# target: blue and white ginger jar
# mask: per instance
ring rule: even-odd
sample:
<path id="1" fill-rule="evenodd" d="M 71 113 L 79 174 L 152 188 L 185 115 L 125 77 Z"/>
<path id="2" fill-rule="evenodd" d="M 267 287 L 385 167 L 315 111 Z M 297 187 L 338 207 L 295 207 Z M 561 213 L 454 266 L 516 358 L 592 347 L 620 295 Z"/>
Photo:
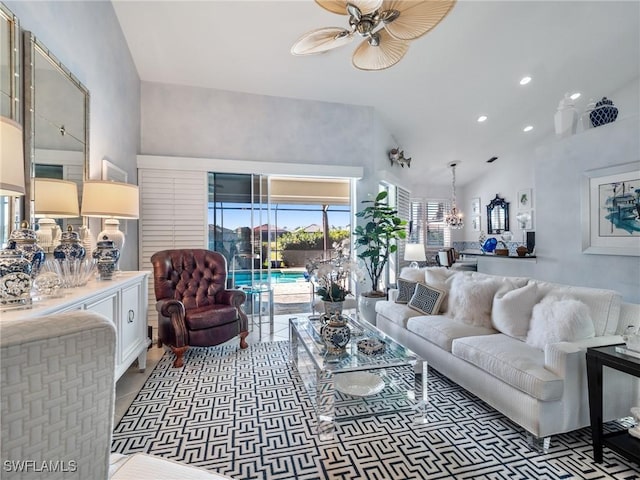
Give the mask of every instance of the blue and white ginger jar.
<path id="1" fill-rule="evenodd" d="M 69 226 L 67 232 L 62 233 L 60 244 L 53 250 L 54 258 L 60 261 L 67 260 L 84 260 L 86 253 L 86 251 L 80 241 L 78 233 L 73 231 L 72 226 Z"/>

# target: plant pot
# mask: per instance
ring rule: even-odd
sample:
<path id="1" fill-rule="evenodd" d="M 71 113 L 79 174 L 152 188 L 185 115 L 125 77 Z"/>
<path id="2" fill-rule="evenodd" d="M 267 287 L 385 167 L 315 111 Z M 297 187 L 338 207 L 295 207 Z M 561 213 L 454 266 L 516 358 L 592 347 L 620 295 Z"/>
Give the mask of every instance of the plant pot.
<path id="1" fill-rule="evenodd" d="M 343 308 L 344 302 L 340 301 L 341 302 L 336 302 L 324 301 L 324 309 L 326 314 L 329 315 L 336 314 L 341 314 L 343 310 Z"/>
<path id="2" fill-rule="evenodd" d="M 332 314 L 327 321 L 320 329 L 320 334 L 329 354 L 341 354 L 345 352 L 346 346 L 349 342 L 351 333 L 348 324 L 347 318 L 339 314 Z"/>
<path id="3" fill-rule="evenodd" d="M 508 256 L 509 254 L 509 250 L 505 248 L 496 248 L 495 251 L 495 255 L 500 256 Z"/>
<path id="4" fill-rule="evenodd" d="M 526 246 L 522 246 L 522 245 L 517 247 L 516 252 L 519 257 L 524 257 L 528 252 L 528 250 Z"/>
<path id="5" fill-rule="evenodd" d="M 375 307 L 377 302 L 380 301 L 386 300 L 386 296 L 366 296 L 362 294 L 358 298 L 358 312 L 360 317 L 361 317 L 373 325 L 376 325 L 376 312 Z"/>

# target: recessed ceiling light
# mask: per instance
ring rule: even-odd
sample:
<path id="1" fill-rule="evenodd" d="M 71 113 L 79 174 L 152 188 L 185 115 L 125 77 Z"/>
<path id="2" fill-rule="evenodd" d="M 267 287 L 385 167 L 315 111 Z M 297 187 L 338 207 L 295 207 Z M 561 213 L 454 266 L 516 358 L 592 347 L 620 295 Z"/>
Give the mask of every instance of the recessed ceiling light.
<path id="1" fill-rule="evenodd" d="M 572 94 L 571 93 L 570 97 L 573 101 L 574 100 L 578 99 L 581 95 L 581 93 L 580 92 L 576 92 Z"/>
<path id="2" fill-rule="evenodd" d="M 519 85 L 525 85 L 529 83 L 532 79 L 530 76 L 526 76 L 522 78 L 519 83 L 521 84 Z"/>
<path id="3" fill-rule="evenodd" d="M 532 130 L 533 130 L 533 126 L 529 125 L 523 128 L 524 133 L 525 132 L 528 132 Z"/>
<path id="4" fill-rule="evenodd" d="M 481 123 L 482 122 L 486 121 L 488 117 L 485 115 L 480 115 L 477 120 L 477 121 Z"/>

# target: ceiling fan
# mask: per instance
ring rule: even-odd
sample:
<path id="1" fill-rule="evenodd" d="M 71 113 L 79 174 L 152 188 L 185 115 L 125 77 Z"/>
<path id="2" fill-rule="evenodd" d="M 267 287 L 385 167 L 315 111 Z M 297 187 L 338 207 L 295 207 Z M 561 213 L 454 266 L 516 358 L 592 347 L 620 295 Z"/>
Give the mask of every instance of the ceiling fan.
<path id="1" fill-rule="evenodd" d="M 349 16 L 349 28 L 331 27 L 320 28 L 307 33 L 296 42 L 291 49 L 292 55 L 309 55 L 323 53 L 351 42 L 356 34 L 365 39 L 354 51 L 352 62 L 356 68 L 364 70 L 382 70 L 392 66 L 402 59 L 409 47 L 409 42 L 425 34 L 441 22 L 455 4 L 455 0 L 314 0 L 323 8 L 333 13 Z"/>

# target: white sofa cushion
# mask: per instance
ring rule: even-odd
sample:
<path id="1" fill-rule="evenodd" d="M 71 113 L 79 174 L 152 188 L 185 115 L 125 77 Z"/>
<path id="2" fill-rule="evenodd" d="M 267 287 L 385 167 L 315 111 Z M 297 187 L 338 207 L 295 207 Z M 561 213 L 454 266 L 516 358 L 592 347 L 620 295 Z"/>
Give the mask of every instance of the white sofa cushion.
<path id="1" fill-rule="evenodd" d="M 474 279 L 491 279 L 496 280 L 502 284 L 508 282 L 514 285 L 514 288 L 519 288 L 524 286 L 531 280 L 527 277 L 506 276 L 489 274 L 475 271 L 477 272 L 468 272 L 467 275 Z"/>
<path id="2" fill-rule="evenodd" d="M 503 334 L 459 338 L 453 341 L 452 348 L 453 355 L 467 361 L 499 379 L 537 399 L 545 401 L 558 400 L 562 397 L 564 386 L 564 380 L 545 368 L 544 367 L 544 352 L 516 339 Z"/>
<path id="3" fill-rule="evenodd" d="M 425 281 L 425 276 L 427 268 L 422 268 L 402 267 L 399 277 L 400 278 L 417 283 Z"/>
<path id="4" fill-rule="evenodd" d="M 442 302 L 440 310 L 442 314 L 448 312 L 448 295 L 454 278 L 459 275 L 463 275 L 463 272 L 457 272 L 444 267 L 427 267 L 425 270 L 425 282 L 426 284 L 445 292 L 445 297 Z"/>
<path id="5" fill-rule="evenodd" d="M 408 304 L 409 307 L 423 314 L 430 315 L 436 315 L 440 312 L 441 305 L 446 294 L 444 291 L 431 286 L 420 283 L 415 285 L 415 291 Z"/>
<path id="6" fill-rule="evenodd" d="M 473 278 L 469 275 L 462 274 L 454 277 L 451 286 L 449 297 L 448 315 L 457 320 L 473 325 L 491 328 L 491 312 L 493 300 L 495 294 L 501 286 L 499 280 L 491 278 Z"/>
<path id="7" fill-rule="evenodd" d="M 546 345 L 566 341 L 577 341 L 592 338 L 596 335 L 587 305 L 580 301 L 570 298 L 560 298 L 549 294 L 540 303 L 536 304 L 533 308 L 529 331 L 527 335 L 526 343 L 536 348 L 543 350 Z"/>
<path id="8" fill-rule="evenodd" d="M 396 303 L 392 301 L 380 301 L 376 303 L 375 308 L 377 313 L 385 317 L 393 323 L 405 328 L 407 327 L 407 320 L 413 317 L 421 315 L 421 313 L 406 306 L 408 305 Z"/>
<path id="9" fill-rule="evenodd" d="M 466 323 L 457 321 L 443 315 L 423 316 L 411 317 L 407 320 L 406 325 L 407 330 L 435 344 L 447 352 L 451 352 L 452 343 L 454 339 L 468 336 L 489 335 L 497 333 L 497 331 L 491 328 L 470 325 Z"/>
<path id="10" fill-rule="evenodd" d="M 524 286 L 520 288 L 515 288 L 515 284 L 508 282 L 500 288 L 494 297 L 491 312 L 492 326 L 500 332 L 523 341 L 526 340 L 533 308 L 540 300 L 541 295 L 539 294 L 537 284 L 533 283 Z"/>
<path id="11" fill-rule="evenodd" d="M 572 286 L 532 280 L 537 283 L 540 291 L 545 295 L 550 294 L 560 297 L 570 297 L 581 301 L 589 307 L 591 317 L 593 321 L 596 336 L 611 335 L 615 333 L 617 328 L 622 300 L 621 294 L 612 290 Z"/>

